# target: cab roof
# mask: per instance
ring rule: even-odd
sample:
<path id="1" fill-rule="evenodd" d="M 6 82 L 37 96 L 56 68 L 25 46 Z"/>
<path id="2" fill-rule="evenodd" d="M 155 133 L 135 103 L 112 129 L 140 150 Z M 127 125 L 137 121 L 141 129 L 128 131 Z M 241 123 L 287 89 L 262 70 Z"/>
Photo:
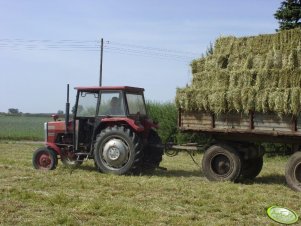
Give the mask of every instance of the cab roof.
<path id="1" fill-rule="evenodd" d="M 126 86 L 90 86 L 88 87 L 75 87 L 76 90 L 81 91 L 113 91 L 120 91 L 137 92 L 142 92 L 145 90 L 142 88 Z"/>

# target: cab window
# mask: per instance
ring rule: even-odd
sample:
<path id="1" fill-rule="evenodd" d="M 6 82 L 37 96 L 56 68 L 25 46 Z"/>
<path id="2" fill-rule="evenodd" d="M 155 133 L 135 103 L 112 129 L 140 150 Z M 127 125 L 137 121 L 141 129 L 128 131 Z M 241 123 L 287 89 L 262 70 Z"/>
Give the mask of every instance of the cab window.
<path id="1" fill-rule="evenodd" d="M 98 97 L 98 95 L 100 94 L 96 93 L 80 92 L 78 102 L 76 115 L 79 117 L 95 117 L 96 113 L 96 109 Z"/>
<path id="2" fill-rule="evenodd" d="M 135 114 L 140 113 L 142 115 L 146 115 L 146 112 L 144 100 L 142 95 L 140 94 L 135 94 L 127 93 L 126 96 L 129 110 L 129 114 Z"/>
<path id="3" fill-rule="evenodd" d="M 101 99 L 99 109 L 99 115 L 102 116 L 110 115 L 115 116 L 124 116 L 125 114 L 124 105 L 124 101 L 121 92 L 102 92 L 101 95 Z"/>

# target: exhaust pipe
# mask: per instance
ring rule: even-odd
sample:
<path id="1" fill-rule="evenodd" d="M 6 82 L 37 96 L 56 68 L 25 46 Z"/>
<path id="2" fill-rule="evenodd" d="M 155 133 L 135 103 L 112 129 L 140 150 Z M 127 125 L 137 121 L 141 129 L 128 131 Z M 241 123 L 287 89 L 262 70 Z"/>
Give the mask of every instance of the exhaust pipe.
<path id="1" fill-rule="evenodd" d="M 67 84 L 67 100 L 66 104 L 65 117 L 65 132 L 67 135 L 68 131 L 69 117 L 70 106 L 69 99 L 69 84 Z"/>

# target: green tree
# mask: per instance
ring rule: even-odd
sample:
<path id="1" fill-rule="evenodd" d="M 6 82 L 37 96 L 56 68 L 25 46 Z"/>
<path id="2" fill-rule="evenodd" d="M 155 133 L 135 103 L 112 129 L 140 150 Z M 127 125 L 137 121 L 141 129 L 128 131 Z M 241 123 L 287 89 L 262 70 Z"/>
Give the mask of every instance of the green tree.
<path id="1" fill-rule="evenodd" d="M 279 30 L 285 30 L 292 29 L 298 27 L 300 27 L 301 29 L 301 21 L 300 23 L 301 15 L 301 0 L 288 0 L 281 2 L 281 5 L 274 15 L 274 16 L 279 22 Z"/>
<path id="2" fill-rule="evenodd" d="M 8 111 L 9 114 L 19 114 L 19 112 L 20 114 L 19 109 L 15 108 L 9 108 Z"/>
<path id="3" fill-rule="evenodd" d="M 62 110 L 58 110 L 57 113 L 59 115 L 63 115 L 64 113 L 64 111 Z"/>

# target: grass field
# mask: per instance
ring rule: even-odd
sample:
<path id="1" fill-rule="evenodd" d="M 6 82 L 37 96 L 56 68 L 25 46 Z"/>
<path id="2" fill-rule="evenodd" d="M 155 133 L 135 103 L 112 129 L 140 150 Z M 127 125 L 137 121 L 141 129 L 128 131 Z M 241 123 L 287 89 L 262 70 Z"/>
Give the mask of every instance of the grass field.
<path id="1" fill-rule="evenodd" d="M 21 140 L 44 140 L 44 132 L 43 130 L 44 122 L 51 121 L 52 121 L 52 117 L 48 117 L 26 116 L 0 116 L 0 139 Z"/>
<path id="2" fill-rule="evenodd" d="M 73 170 L 63 167 L 60 161 L 57 169 L 53 171 L 38 171 L 33 169 L 31 163 L 32 152 L 40 145 L 36 144 L 9 142 L 1 141 L 0 149 L 0 225 L 154 225 L 277 225 L 266 216 L 266 208 L 272 205 L 277 205 L 289 207 L 301 215 L 300 194 L 292 191 L 285 185 L 284 168 L 288 157 L 273 157 L 265 158 L 264 167 L 260 175 L 253 182 L 249 181 L 242 183 L 218 183 L 208 182 L 187 154 L 183 153 L 173 158 L 165 156 L 161 166 L 166 167 L 168 171 L 157 171 L 151 176 L 118 176 L 102 174 L 95 171 L 93 161 L 85 162 L 80 168 Z M 199 161 L 203 156 L 199 154 L 194 157 Z"/>

